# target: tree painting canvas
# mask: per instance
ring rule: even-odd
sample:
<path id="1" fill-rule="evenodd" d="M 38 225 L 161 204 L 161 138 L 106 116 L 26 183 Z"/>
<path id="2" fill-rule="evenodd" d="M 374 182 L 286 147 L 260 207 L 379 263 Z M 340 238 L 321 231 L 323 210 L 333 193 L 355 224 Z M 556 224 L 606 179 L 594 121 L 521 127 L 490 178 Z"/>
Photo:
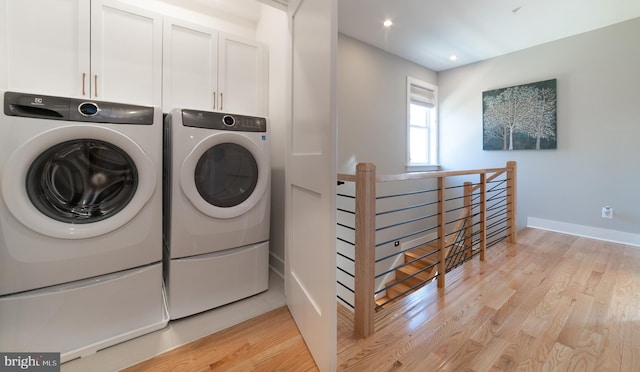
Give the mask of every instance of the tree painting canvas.
<path id="1" fill-rule="evenodd" d="M 483 92 L 483 150 L 557 149 L 556 84 L 556 79 L 543 81 Z"/>

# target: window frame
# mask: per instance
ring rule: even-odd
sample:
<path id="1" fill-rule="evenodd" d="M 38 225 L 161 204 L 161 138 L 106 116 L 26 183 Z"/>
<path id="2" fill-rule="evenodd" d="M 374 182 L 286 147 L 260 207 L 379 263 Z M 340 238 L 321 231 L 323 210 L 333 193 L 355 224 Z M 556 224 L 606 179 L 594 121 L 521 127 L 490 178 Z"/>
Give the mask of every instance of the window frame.
<path id="1" fill-rule="evenodd" d="M 406 172 L 429 171 L 439 170 L 438 157 L 438 87 L 435 85 L 407 75 L 406 94 L 406 158 Z M 427 162 L 411 162 L 410 154 L 411 134 L 411 106 L 412 102 L 411 87 L 413 86 L 433 92 L 433 96 L 434 106 L 431 110 L 430 115 L 429 131 L 428 156 Z"/>

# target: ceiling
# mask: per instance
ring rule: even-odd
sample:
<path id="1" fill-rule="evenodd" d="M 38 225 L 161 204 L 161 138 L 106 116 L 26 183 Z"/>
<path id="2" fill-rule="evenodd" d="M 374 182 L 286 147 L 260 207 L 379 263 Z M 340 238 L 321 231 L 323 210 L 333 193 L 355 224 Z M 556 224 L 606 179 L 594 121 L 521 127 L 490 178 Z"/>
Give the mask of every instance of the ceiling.
<path id="1" fill-rule="evenodd" d="M 222 12 L 234 16 L 250 20 L 250 21 L 255 22 L 259 19 L 261 6 L 259 2 L 255 0 L 190 0 L 190 1 L 210 8 L 216 12 Z M 189 3 L 185 6 L 189 7 Z"/>
<path id="2" fill-rule="evenodd" d="M 338 23 L 340 32 L 436 71 L 442 71 L 607 26 L 640 16 L 640 0 L 338 0 Z M 232 15 L 255 21 L 260 17 L 260 3 L 255 0 L 192 0 L 192 1 Z M 259 0 L 265 3 L 279 2 L 286 5 L 287 0 Z M 394 24 L 386 29 L 382 24 L 388 18 Z M 453 63 L 450 58 L 454 53 L 458 59 Z"/>
<path id="3" fill-rule="evenodd" d="M 352 37 L 436 71 L 441 71 L 501 55 L 617 23 L 640 16 L 640 0 L 338 0 L 339 31 Z M 388 18 L 394 24 L 386 29 L 382 24 Z M 458 59 L 453 63 L 450 58 L 454 53 Z M 635 43 L 639 42 L 637 34 L 631 40 Z"/>

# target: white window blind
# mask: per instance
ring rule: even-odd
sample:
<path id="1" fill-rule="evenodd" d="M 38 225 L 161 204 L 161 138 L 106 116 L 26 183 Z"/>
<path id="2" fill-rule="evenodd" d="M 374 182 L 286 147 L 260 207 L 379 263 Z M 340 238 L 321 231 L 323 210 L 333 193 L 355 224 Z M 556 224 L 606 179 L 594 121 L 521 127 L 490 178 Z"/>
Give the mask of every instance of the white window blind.
<path id="1" fill-rule="evenodd" d="M 415 101 L 422 103 L 429 108 L 435 108 L 435 96 L 433 91 L 417 85 L 411 84 L 410 87 L 410 100 Z"/>

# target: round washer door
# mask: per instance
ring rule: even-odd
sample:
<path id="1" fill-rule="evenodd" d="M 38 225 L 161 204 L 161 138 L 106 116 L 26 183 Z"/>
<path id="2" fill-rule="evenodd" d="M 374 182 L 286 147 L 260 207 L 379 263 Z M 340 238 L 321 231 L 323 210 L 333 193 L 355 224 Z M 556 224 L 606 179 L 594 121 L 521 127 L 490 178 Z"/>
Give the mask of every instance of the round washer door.
<path id="1" fill-rule="evenodd" d="M 75 125 L 56 128 L 42 133 L 21 145 L 10 157 L 3 172 L 2 185 L 2 195 L 9 210 L 21 223 L 36 232 L 56 238 L 78 239 L 95 237 L 118 229 L 138 214 L 150 198 L 156 188 L 156 173 L 154 164 L 134 141 L 120 132 L 100 126 Z"/>
<path id="2" fill-rule="evenodd" d="M 184 193 L 194 207 L 204 214 L 210 217 L 227 219 L 237 217 L 251 210 L 263 197 L 269 181 L 269 164 L 266 154 L 252 141 L 244 135 L 226 132 L 211 135 L 199 142 L 185 158 L 180 171 L 180 183 Z"/>

